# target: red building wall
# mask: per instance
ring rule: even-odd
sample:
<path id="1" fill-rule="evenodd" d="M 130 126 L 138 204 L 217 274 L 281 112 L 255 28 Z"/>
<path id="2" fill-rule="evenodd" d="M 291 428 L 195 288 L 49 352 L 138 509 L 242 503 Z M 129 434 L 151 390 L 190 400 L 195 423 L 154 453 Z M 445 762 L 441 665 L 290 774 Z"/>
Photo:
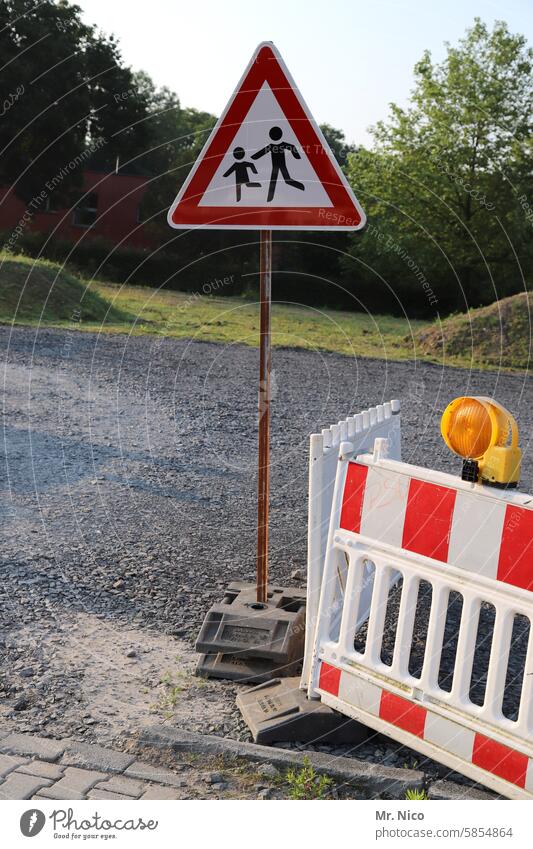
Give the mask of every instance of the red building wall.
<path id="1" fill-rule="evenodd" d="M 14 231 L 25 214 L 24 229 L 43 232 L 53 232 L 54 236 L 76 242 L 80 239 L 100 237 L 115 244 L 143 247 L 150 247 L 151 242 L 139 220 L 139 210 L 142 199 L 147 189 L 148 178 L 136 175 L 97 172 L 88 170 L 83 174 L 83 192 L 95 193 L 97 197 L 96 221 L 88 227 L 75 222 L 75 210 L 67 208 L 46 212 L 46 199 L 53 196 L 44 188 L 41 196 L 34 199 L 34 203 L 27 206 L 7 187 L 0 187 L 0 231 L 9 234 Z"/>

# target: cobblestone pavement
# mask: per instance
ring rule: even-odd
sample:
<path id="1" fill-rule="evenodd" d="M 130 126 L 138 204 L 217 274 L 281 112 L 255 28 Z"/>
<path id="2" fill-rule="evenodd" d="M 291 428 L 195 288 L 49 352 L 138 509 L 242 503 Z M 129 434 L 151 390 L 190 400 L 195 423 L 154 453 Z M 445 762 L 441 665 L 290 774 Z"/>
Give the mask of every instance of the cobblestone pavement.
<path id="1" fill-rule="evenodd" d="M 174 770 L 149 764 L 137 759 L 134 754 L 128 754 L 99 746 L 81 743 L 71 740 L 60 741 L 13 733 L 0 737 L 0 800 L 19 799 L 80 800 L 84 799 L 105 800 L 117 799 L 176 800 L 188 796 L 191 789 L 186 767 L 177 763 Z"/>
<path id="2" fill-rule="evenodd" d="M 293 798 L 287 769 L 299 770 L 306 762 L 301 754 L 286 749 L 257 747 L 250 753 L 250 744 L 169 730 L 159 725 L 149 730 L 146 739 L 131 741 L 132 751 L 121 751 L 70 739 L 58 740 L 17 733 L 0 732 L 0 800 L 96 800 L 281 799 Z M 403 798 L 408 788 L 425 788 L 429 799 L 440 800 L 460 799 L 483 800 L 500 798 L 482 787 L 456 783 L 441 777 L 435 780 L 428 773 L 415 769 L 401 769 L 344 758 L 332 758 L 312 753 L 313 766 L 328 776 L 323 798 L 343 799 Z M 154 745 L 155 739 L 168 741 L 167 745 Z M 183 745 L 182 735 L 187 745 L 173 746 L 176 739 Z"/>

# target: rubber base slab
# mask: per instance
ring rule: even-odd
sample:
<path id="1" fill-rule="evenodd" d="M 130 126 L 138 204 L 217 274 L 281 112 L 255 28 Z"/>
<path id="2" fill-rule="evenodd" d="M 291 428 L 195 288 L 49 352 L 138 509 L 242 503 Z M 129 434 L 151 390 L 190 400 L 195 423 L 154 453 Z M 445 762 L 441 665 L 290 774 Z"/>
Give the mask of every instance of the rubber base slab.
<path id="1" fill-rule="evenodd" d="M 237 705 L 256 743 L 265 744 L 288 742 L 346 744 L 356 745 L 366 739 L 370 732 L 367 727 L 348 718 L 318 701 L 308 699 L 305 692 L 299 688 L 300 682 L 299 676 L 289 678 L 278 678 L 239 694 L 237 698 Z"/>

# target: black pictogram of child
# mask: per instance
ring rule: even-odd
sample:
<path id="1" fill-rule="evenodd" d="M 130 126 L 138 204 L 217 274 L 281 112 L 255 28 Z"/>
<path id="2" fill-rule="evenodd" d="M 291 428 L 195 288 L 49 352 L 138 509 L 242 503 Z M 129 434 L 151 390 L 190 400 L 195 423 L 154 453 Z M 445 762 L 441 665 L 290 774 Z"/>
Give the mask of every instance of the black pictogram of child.
<path id="1" fill-rule="evenodd" d="M 305 191 L 304 184 L 291 178 L 287 168 L 285 159 L 286 151 L 290 151 L 296 159 L 301 159 L 300 154 L 295 146 L 286 142 L 280 142 L 283 134 L 281 127 L 274 126 L 269 130 L 269 135 L 274 144 L 270 144 L 253 154 L 251 158 L 255 160 L 270 152 L 272 161 L 272 168 L 267 199 L 267 202 L 271 202 L 274 197 L 278 176 L 281 171 L 285 183 L 300 190 Z"/>
<path id="2" fill-rule="evenodd" d="M 241 147 L 235 147 L 233 151 L 233 155 L 236 161 L 223 175 L 224 178 L 228 177 L 233 173 L 235 174 L 236 188 L 236 199 L 238 203 L 241 199 L 243 185 L 250 187 L 260 187 L 262 183 L 249 181 L 248 171 L 250 170 L 257 175 L 257 168 L 252 162 L 242 161 L 245 155 L 245 150 Z"/>

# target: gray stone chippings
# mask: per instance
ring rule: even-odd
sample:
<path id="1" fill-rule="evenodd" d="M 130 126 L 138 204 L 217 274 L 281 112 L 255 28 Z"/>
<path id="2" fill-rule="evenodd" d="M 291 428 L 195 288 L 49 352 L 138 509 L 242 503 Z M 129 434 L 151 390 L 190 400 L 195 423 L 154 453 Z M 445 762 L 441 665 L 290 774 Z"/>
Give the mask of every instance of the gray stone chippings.
<path id="1" fill-rule="evenodd" d="M 270 779 L 274 779 L 278 778 L 280 774 L 278 769 L 271 763 L 265 763 L 260 766 L 257 771 L 262 776 Z"/>
<path id="2" fill-rule="evenodd" d="M 165 635 L 190 652 L 208 606 L 220 599 L 229 580 L 255 580 L 257 349 L 161 337 L 80 333 L 68 330 L 0 326 L 0 348 L 4 362 L 4 460 L 10 498 L 1 512 L 3 585 L 0 589 L 4 728 L 0 732 L 1 755 L 89 768 L 110 775 L 122 772 L 124 760 L 78 749 L 60 761 L 67 742 L 111 745 L 121 734 L 146 722 L 132 721 L 132 700 L 117 689 L 117 702 L 97 705 L 84 658 L 61 655 L 66 643 L 75 649 L 78 620 L 97 622 L 110 638 L 128 633 L 118 647 L 121 661 L 135 671 L 142 667 L 146 634 Z M 272 402 L 271 535 L 271 581 L 289 585 L 305 577 L 306 553 L 308 435 L 350 414 L 396 396 L 402 400 L 402 452 L 404 461 L 459 474 L 461 462 L 445 448 L 439 429 L 440 412 L 451 399 L 466 392 L 497 397 L 518 418 L 523 452 L 521 491 L 533 490 L 533 385 L 528 375 L 448 368 L 418 361 L 393 362 L 286 348 L 273 349 L 276 391 Z M 307 745 L 310 756 L 353 761 L 360 773 L 411 766 L 424 773 L 433 788 L 449 771 L 398 743 L 375 737 L 357 747 Z M 204 698 L 191 682 L 179 701 L 195 707 L 174 721 L 187 732 L 212 734 L 245 743 L 251 738 L 235 706 L 236 686 L 210 682 L 217 710 L 195 710 Z M 526 640 L 524 628 L 518 629 L 511 654 L 506 710 L 514 717 Z M 473 696 L 480 701 L 491 642 L 482 638 L 477 653 Z M 414 670 L 420 667 L 428 603 L 423 597 L 415 629 Z M 93 671 L 98 680 L 114 678 L 113 666 L 94 658 Z M 451 651 L 438 675 L 443 686 L 450 687 Z M 143 781 L 151 778 L 133 772 L 154 769 L 130 762 L 125 774 Z M 456 604 L 448 625 L 451 650 L 459 613 Z M 391 627 L 382 647 L 386 657 L 392 653 Z M 170 788 L 182 779 L 166 776 L 161 782 Z M 391 775 L 374 786 L 396 786 Z M 393 618 L 400 587 L 390 604 Z M 284 749 L 299 755 L 297 744 Z M 400 798 L 406 783 L 397 785 Z"/>

